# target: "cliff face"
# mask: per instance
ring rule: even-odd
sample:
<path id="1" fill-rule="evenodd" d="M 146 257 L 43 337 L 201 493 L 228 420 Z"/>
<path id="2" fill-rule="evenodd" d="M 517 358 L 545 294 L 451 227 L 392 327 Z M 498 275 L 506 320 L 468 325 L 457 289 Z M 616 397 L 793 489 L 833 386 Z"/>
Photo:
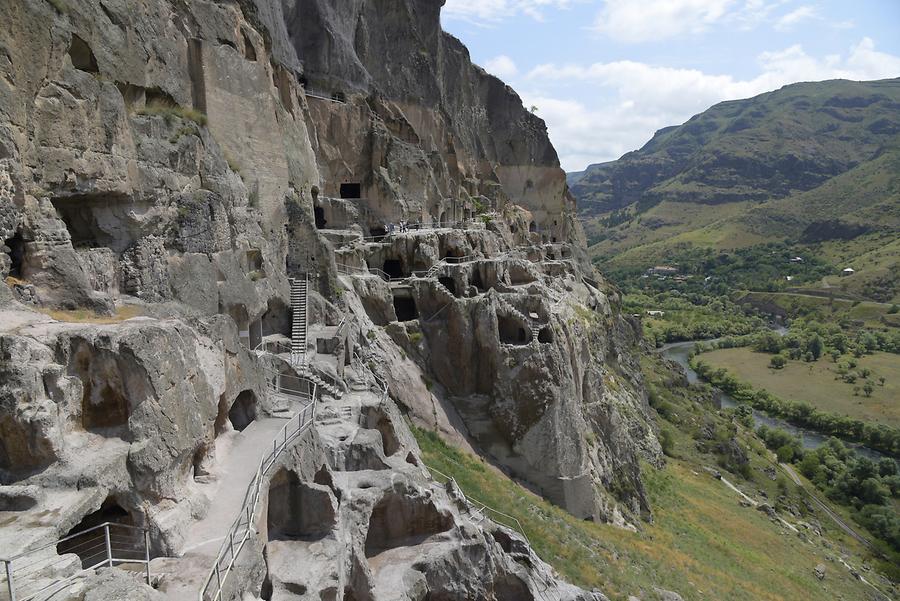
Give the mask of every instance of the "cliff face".
<path id="1" fill-rule="evenodd" d="M 296 451 L 268 473 L 264 494 L 268 503 L 237 588 L 282 599 L 344 594 L 346 598 L 419 598 L 477 598 L 491 588 L 518 600 L 541 590 L 558 599 L 600 599 L 558 581 L 531 552 L 461 515 L 466 504 L 429 480 L 403 417 L 438 430 L 579 516 L 625 523 L 649 512 L 640 478 L 638 458 L 660 461 L 634 350 L 640 332 L 619 313 L 617 295 L 589 269 L 571 198 L 542 121 L 525 110 L 514 92 L 472 64 L 463 45 L 439 29 L 440 1 L 191 2 L 104 0 L 24 0 L 11 6 L 0 26 L 0 242 L 0 317 L 0 478 L 29 503 L 0 533 L 4 546 L 28 547 L 51 542 L 115 507 L 151 531 L 154 561 L 168 597 L 177 598 L 211 567 L 209 552 L 193 539 L 248 470 L 231 472 L 240 452 L 265 423 L 296 410 L 271 390 L 272 378 L 317 378 L 320 414 Z M 308 365 L 301 368 L 265 349 L 291 335 L 289 278 L 310 274 Z M 265 537 L 314 507 L 333 507 L 316 534 Z M 370 368 L 385 376 L 390 397 L 369 399 Z M 385 224 L 404 220 L 430 226 L 386 236 Z M 316 555 L 316 573 L 298 575 L 290 565 Z M 408 526 L 384 517 L 391 507 L 408 513 Z M 409 558 L 428 550 L 424 564 Z"/>

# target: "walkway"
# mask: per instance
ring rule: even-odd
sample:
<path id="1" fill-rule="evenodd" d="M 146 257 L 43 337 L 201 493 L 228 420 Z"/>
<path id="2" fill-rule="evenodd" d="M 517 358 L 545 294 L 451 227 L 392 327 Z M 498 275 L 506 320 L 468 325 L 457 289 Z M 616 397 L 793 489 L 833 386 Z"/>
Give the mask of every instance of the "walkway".
<path id="1" fill-rule="evenodd" d="M 216 473 L 217 481 L 206 491 L 212 502 L 206 517 L 192 525 L 186 537 L 183 558 L 158 560 L 166 566 L 160 570 L 165 573 L 164 582 L 160 589 L 171 601 L 196 601 L 198 593 L 215 559 L 224 536 L 240 511 L 244 497 L 262 459 L 272 448 L 272 442 L 287 420 L 276 418 L 264 418 L 253 422 L 243 431 L 234 435 L 234 442 L 223 462 L 219 461 Z"/>

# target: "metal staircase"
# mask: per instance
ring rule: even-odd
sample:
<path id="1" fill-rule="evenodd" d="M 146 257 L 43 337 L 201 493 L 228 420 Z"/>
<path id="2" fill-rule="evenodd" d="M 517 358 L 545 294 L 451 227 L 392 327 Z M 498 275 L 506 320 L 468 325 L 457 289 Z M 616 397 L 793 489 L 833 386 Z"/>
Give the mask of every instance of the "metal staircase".
<path id="1" fill-rule="evenodd" d="M 304 275 L 303 278 L 295 278 L 291 279 L 290 301 L 292 309 L 291 350 L 291 362 L 295 365 L 305 365 L 307 361 L 308 303 L 308 275 Z"/>

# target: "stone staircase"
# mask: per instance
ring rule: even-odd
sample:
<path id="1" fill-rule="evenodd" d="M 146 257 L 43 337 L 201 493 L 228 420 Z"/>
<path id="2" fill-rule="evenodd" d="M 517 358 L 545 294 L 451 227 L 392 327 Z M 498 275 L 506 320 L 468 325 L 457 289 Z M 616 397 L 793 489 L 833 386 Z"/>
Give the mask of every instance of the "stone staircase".
<path id="1" fill-rule="evenodd" d="M 344 392 L 342 389 L 327 381 L 307 366 L 305 366 L 300 372 L 302 376 L 315 383 L 319 389 L 336 400 L 340 400 L 343 396 Z"/>
<path id="2" fill-rule="evenodd" d="M 296 365 L 301 364 L 305 365 L 307 358 L 307 342 L 308 320 L 307 312 L 308 292 L 308 278 L 304 277 L 291 279 L 290 303 L 292 308 L 291 351 L 291 362 Z"/>
<path id="3" fill-rule="evenodd" d="M 539 344 L 539 339 L 538 339 L 540 332 L 542 328 L 542 324 L 535 321 L 531 321 L 531 327 L 530 327 L 532 335 L 532 341 L 531 341 L 533 345 Z"/>

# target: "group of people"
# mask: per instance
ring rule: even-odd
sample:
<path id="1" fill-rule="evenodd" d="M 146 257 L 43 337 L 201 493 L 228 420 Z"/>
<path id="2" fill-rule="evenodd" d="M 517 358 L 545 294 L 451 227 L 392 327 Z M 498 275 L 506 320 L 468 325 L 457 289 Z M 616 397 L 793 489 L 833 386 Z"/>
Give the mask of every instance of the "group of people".
<path id="1" fill-rule="evenodd" d="M 407 232 L 411 229 L 419 230 L 420 226 L 420 222 L 418 221 L 412 223 L 412 224 L 402 219 L 397 227 L 393 222 L 386 224 L 385 229 L 388 234 L 392 234 L 398 231 L 401 233 Z"/>

